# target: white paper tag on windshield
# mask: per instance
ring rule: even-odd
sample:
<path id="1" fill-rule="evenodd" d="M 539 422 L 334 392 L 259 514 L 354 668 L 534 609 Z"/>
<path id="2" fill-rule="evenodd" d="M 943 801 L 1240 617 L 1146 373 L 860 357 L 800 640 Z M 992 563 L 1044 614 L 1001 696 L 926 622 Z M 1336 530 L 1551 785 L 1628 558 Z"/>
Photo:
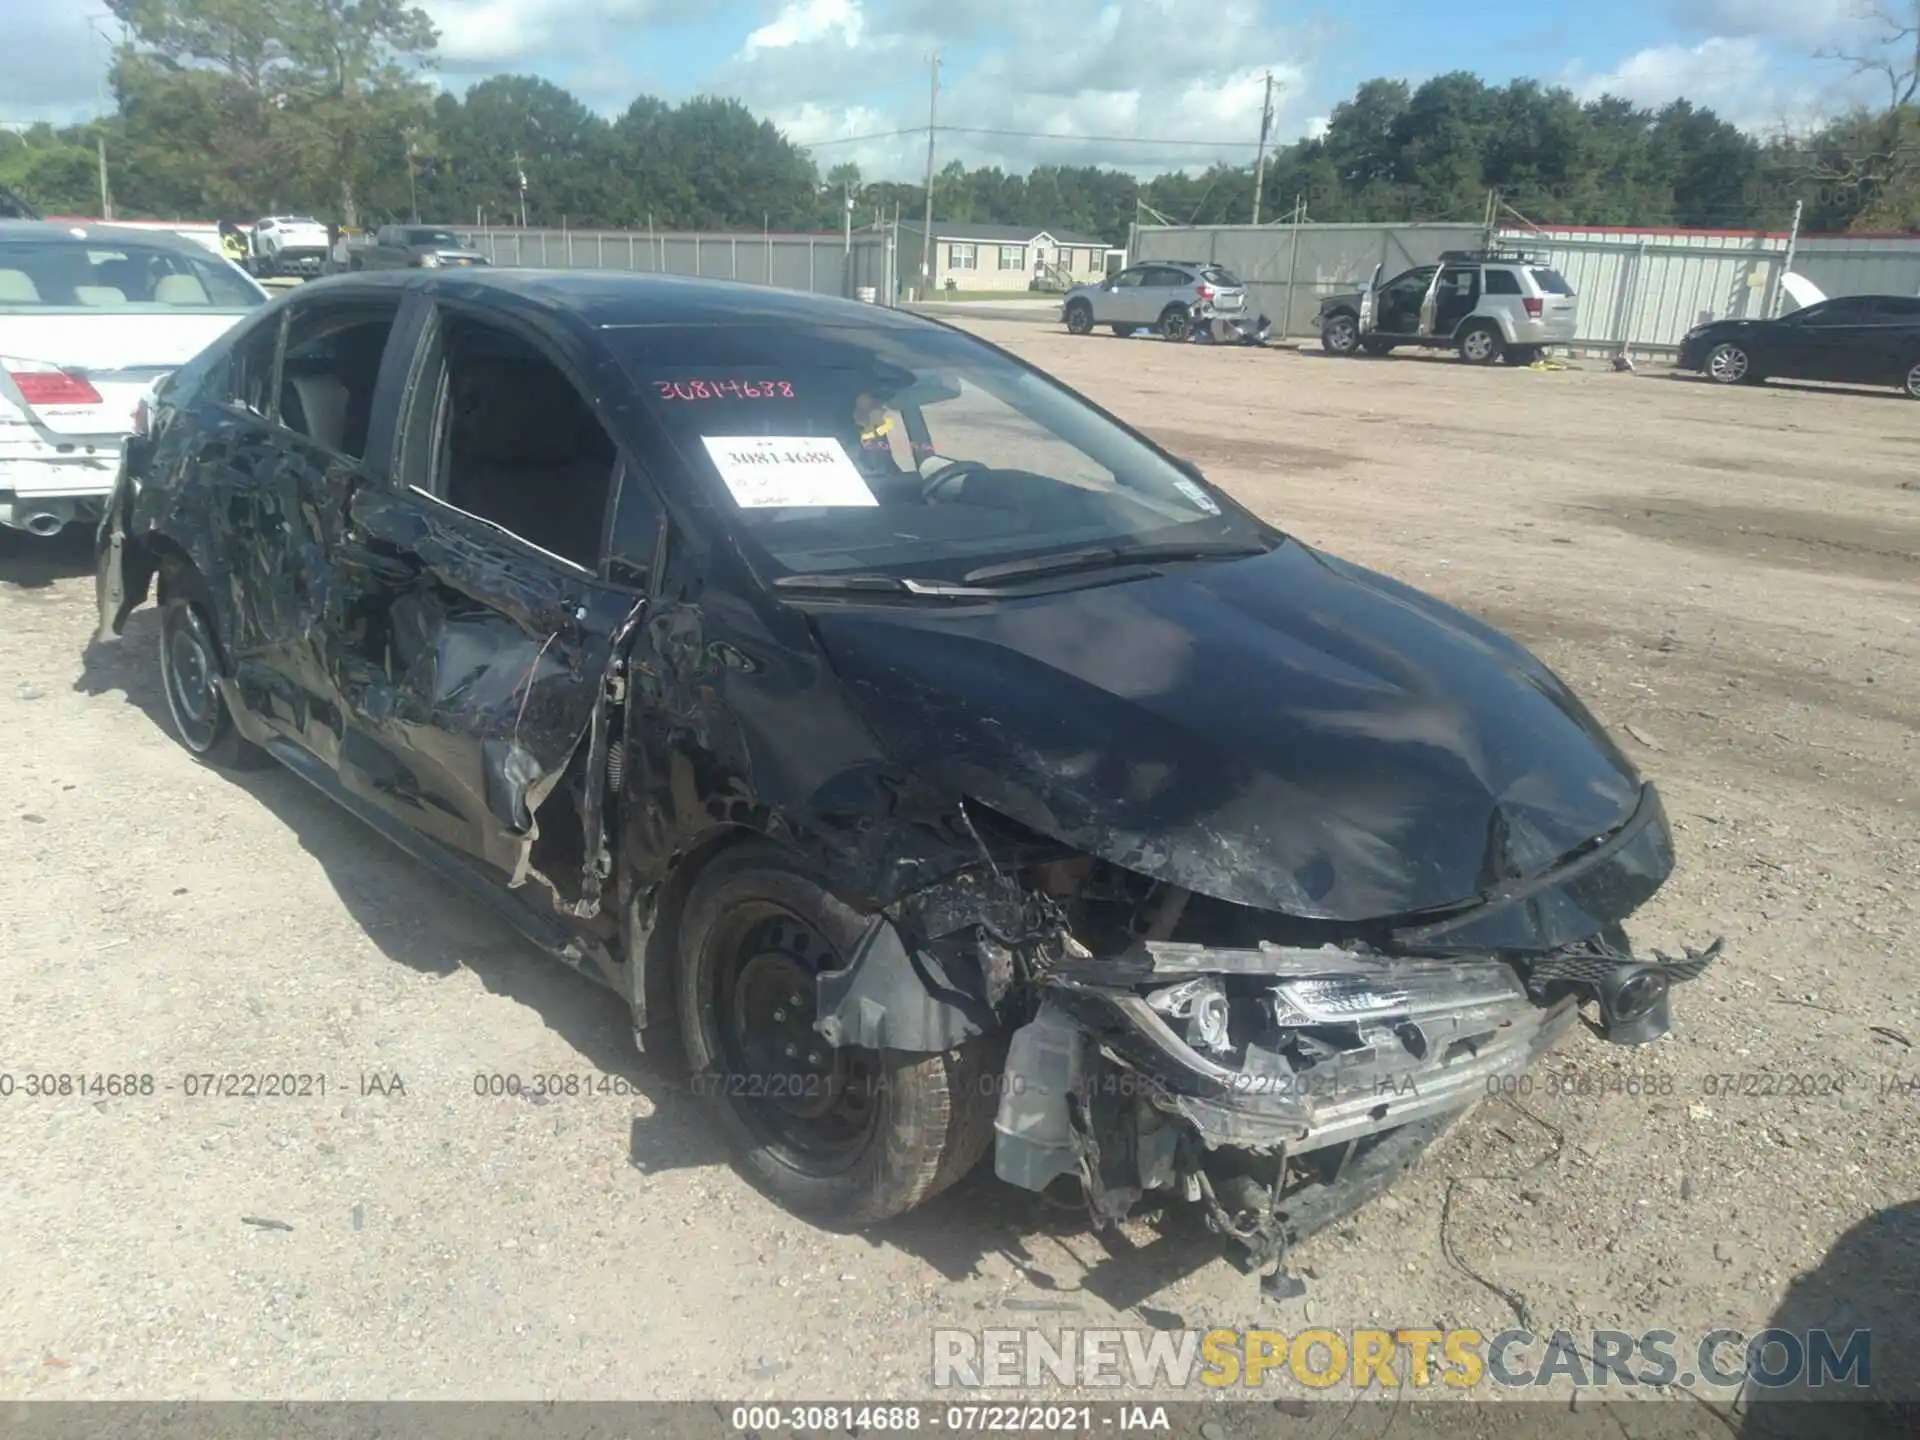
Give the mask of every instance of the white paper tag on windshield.
<path id="1" fill-rule="evenodd" d="M 1209 515 L 1220 515 L 1220 507 L 1201 486 L 1190 480 L 1181 478 L 1174 481 L 1176 487 L 1199 508 Z"/>
<path id="2" fill-rule="evenodd" d="M 743 508 L 815 507 L 874 507 L 879 503 L 837 439 L 832 437 L 702 436 L 703 442 L 735 501 Z"/>

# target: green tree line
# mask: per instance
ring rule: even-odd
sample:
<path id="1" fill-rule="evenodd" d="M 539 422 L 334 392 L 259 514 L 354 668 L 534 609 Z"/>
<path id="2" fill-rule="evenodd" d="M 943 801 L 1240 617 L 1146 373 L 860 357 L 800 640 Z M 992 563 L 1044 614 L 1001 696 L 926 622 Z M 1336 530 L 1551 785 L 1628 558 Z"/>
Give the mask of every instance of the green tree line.
<path id="1" fill-rule="evenodd" d="M 117 217 L 201 218 L 299 211 L 360 226 L 407 218 L 456 223 L 529 224 L 661 229 L 839 229 L 849 199 L 857 226 L 922 212 L 921 186 L 869 180 L 849 163 L 828 168 L 738 101 L 705 96 L 674 104 L 647 95 L 608 118 L 546 79 L 508 73 L 480 81 L 460 96 L 436 90 L 432 68 L 437 37 L 425 12 L 403 0 L 106 0 L 127 33 L 113 63 L 114 114 L 86 124 L 0 135 L 0 180 L 49 214 L 99 213 L 98 143 L 104 142 Z M 1857 110 L 1809 136 L 1761 139 L 1682 99 L 1652 110 L 1609 95 L 1583 102 L 1565 89 L 1525 79 L 1497 86 L 1460 71 L 1413 86 L 1398 79 L 1369 79 L 1333 111 L 1324 134 L 1276 149 L 1262 170 L 1263 218 L 1278 219 L 1300 205 L 1313 221 L 1479 220 L 1490 190 L 1535 223 L 1781 228 L 1801 200 L 1809 231 L 1920 231 L 1920 45 L 1896 33 L 1883 47 L 1836 58 L 1890 81 L 1886 105 Z M 1255 176 L 1250 162 L 1142 178 L 1111 167 L 1038 165 L 1024 175 L 951 162 L 935 176 L 937 219 L 1056 226 L 1121 241 L 1144 206 L 1178 223 L 1244 222 L 1251 218 Z"/>

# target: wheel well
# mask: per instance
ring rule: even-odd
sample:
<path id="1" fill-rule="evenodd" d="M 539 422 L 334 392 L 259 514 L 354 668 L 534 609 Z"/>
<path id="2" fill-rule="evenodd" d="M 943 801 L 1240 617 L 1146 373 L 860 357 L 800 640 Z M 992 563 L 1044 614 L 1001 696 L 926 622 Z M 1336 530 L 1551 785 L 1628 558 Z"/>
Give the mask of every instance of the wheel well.
<path id="1" fill-rule="evenodd" d="M 644 998 L 647 1025 L 672 1024 L 672 982 L 686 901 L 702 873 L 722 855 L 747 844 L 767 839 L 761 832 L 742 826 L 729 826 L 707 836 L 673 862 L 665 878 L 646 893 L 634 893 L 627 908 L 625 945 L 629 965 L 637 960 L 644 973 L 627 977 L 633 994 Z M 645 952 L 636 953 L 641 942 Z"/>

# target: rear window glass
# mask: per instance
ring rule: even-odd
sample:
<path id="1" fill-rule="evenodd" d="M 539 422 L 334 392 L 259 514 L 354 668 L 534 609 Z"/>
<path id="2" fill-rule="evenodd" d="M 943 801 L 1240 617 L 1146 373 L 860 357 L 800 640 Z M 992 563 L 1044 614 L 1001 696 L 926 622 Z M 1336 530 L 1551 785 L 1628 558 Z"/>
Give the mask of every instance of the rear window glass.
<path id="1" fill-rule="evenodd" d="M 1209 266 L 1202 271 L 1203 278 L 1209 283 L 1229 287 L 1240 287 L 1242 283 L 1236 275 L 1223 267 Z"/>
<path id="2" fill-rule="evenodd" d="M 1571 296 L 1575 293 L 1566 280 L 1555 270 L 1543 268 L 1535 268 L 1530 271 L 1531 276 L 1541 290 L 1549 294 Z"/>
<path id="3" fill-rule="evenodd" d="M 52 238 L 0 245 L 0 312 L 20 313 L 46 309 L 77 309 L 127 313 L 248 309 L 263 304 L 266 296 L 223 260 L 160 247 L 93 240 Z"/>

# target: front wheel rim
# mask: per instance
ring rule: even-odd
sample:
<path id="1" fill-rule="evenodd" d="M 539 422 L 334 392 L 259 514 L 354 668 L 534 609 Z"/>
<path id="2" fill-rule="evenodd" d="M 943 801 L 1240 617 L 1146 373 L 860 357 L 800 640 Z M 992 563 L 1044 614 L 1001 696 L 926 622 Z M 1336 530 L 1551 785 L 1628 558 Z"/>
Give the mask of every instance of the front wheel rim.
<path id="1" fill-rule="evenodd" d="M 1084 306 L 1077 305 L 1069 309 L 1067 320 L 1069 331 L 1080 335 L 1092 329 L 1092 316 L 1090 310 Z"/>
<path id="2" fill-rule="evenodd" d="M 169 709 L 184 743 L 198 754 L 210 749 L 217 735 L 221 703 L 215 681 L 217 669 L 210 637 L 197 612 L 188 606 L 182 618 L 166 627 L 162 639 L 163 682 Z"/>
<path id="3" fill-rule="evenodd" d="M 728 1098 L 746 1125 L 793 1168 L 816 1175 L 839 1174 L 857 1162 L 870 1143 L 878 1122 L 880 1078 L 870 1052 L 830 1046 L 812 1025 L 816 1017 L 815 982 L 820 971 L 842 966 L 832 946 L 811 926 L 781 906 L 763 902 L 739 906 L 720 928 L 712 995 L 717 1061 L 728 1078 Z"/>
<path id="4" fill-rule="evenodd" d="M 1907 392 L 1913 398 L 1920 399 L 1920 363 L 1916 363 L 1907 374 L 1905 387 Z"/>
<path id="5" fill-rule="evenodd" d="M 1724 346 L 1715 350 L 1709 360 L 1710 372 L 1715 379 L 1725 382 L 1736 382 L 1744 378 L 1749 368 L 1748 358 L 1743 350 L 1733 346 Z"/>
<path id="6" fill-rule="evenodd" d="M 1327 327 L 1327 340 L 1329 347 L 1337 352 L 1342 352 L 1353 348 L 1356 334 L 1356 328 L 1352 321 L 1342 318 L 1334 321 Z"/>

